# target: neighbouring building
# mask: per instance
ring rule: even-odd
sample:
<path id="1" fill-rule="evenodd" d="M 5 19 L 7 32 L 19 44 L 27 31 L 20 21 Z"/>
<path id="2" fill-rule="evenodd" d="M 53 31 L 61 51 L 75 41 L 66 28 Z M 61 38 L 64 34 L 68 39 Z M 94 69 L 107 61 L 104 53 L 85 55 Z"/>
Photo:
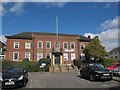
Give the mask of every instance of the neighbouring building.
<path id="1" fill-rule="evenodd" d="M 109 52 L 108 56 L 109 58 L 117 60 L 120 60 L 120 47 L 118 47 L 113 49 Z"/>
<path id="2" fill-rule="evenodd" d="M 41 59 L 42 58 L 49 58 L 51 59 L 51 63 L 52 65 L 59 64 L 70 64 L 72 63 L 74 59 L 80 59 L 78 58 L 84 59 L 85 57 L 83 50 L 88 43 L 90 42 L 90 38 L 88 36 L 88 38 L 81 35 L 73 34 L 58 34 L 58 36 L 57 37 L 56 33 L 52 33 L 34 32 L 24 32 L 10 36 L 6 36 L 7 40 L 6 45 L 6 59 L 16 61 L 21 61 L 25 58 L 27 58 L 31 61 L 37 61 Z"/>
<path id="3" fill-rule="evenodd" d="M 5 43 L 4 43 L 0 41 L 0 59 L 6 58 L 5 57 L 5 50 L 6 46 Z"/>

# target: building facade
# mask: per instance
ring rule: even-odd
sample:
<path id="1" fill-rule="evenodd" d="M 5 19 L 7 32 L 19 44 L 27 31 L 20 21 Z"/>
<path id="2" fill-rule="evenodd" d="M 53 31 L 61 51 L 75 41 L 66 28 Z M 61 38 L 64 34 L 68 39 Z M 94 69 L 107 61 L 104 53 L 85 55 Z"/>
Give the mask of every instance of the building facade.
<path id="1" fill-rule="evenodd" d="M 117 60 L 120 60 L 120 47 L 116 48 L 115 48 L 110 51 L 108 55 L 109 58 Z"/>
<path id="2" fill-rule="evenodd" d="M 24 32 L 10 36 L 6 36 L 7 40 L 6 47 L 6 59 L 16 61 L 21 61 L 25 58 L 27 58 L 31 61 L 37 61 L 41 59 L 42 58 L 49 58 L 51 59 L 51 63 L 52 65 L 59 64 L 70 64 L 72 63 L 74 59 L 84 58 L 85 56 L 83 52 L 83 50 L 88 43 L 89 43 L 90 39 L 80 35 L 72 34 L 58 34 L 58 38 L 55 33 L 51 33 L 35 32 Z"/>
<path id="3" fill-rule="evenodd" d="M 0 41 L 0 59 L 4 59 L 5 57 L 5 52 L 6 44 Z"/>

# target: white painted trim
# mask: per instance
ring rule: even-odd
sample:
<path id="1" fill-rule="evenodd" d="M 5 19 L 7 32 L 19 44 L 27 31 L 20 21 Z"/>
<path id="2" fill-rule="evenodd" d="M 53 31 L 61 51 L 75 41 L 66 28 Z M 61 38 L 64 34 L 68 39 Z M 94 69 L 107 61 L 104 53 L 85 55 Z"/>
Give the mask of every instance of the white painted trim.
<path id="1" fill-rule="evenodd" d="M 41 48 L 43 48 L 43 41 L 38 41 L 37 44 L 37 48 L 40 48 L 39 46 L 39 42 L 42 42 L 42 47 Z"/>
<path id="2" fill-rule="evenodd" d="M 68 49 L 68 42 L 63 42 L 63 49 Z M 64 44 L 67 43 L 67 48 L 64 48 Z"/>
<path id="3" fill-rule="evenodd" d="M 41 54 L 43 59 L 43 53 L 39 52 L 37 54 L 37 61 L 39 61 L 38 54 Z M 41 59 L 41 58 L 40 57 L 40 59 Z"/>
<path id="4" fill-rule="evenodd" d="M 14 47 L 15 49 L 19 49 L 19 46 L 20 42 L 14 42 Z M 15 43 L 19 43 L 17 44 L 18 46 L 18 48 L 15 48 Z"/>
<path id="5" fill-rule="evenodd" d="M 31 42 L 25 42 L 25 49 L 31 49 Z M 28 43 L 29 47 L 26 47 Z"/>
<path id="6" fill-rule="evenodd" d="M 13 61 L 18 61 L 19 59 L 19 52 L 13 52 Z M 14 59 L 14 54 L 17 53 L 18 54 L 18 58 L 16 59 Z"/>
<path id="7" fill-rule="evenodd" d="M 63 52 L 63 57 L 64 61 L 66 61 L 68 60 L 68 53 L 64 53 Z M 67 55 L 67 59 L 65 60 L 65 54 Z"/>
<path id="8" fill-rule="evenodd" d="M 70 45 L 70 49 L 75 49 L 75 42 L 71 42 Z M 71 44 L 73 43 L 74 44 L 74 48 L 71 48 Z"/>
<path id="9" fill-rule="evenodd" d="M 47 41 L 46 42 L 46 49 L 51 49 L 51 41 Z M 47 48 L 47 43 L 49 42 L 50 44 L 50 48 Z"/>
<path id="10" fill-rule="evenodd" d="M 25 53 L 25 57 L 26 59 L 27 57 L 26 57 L 27 53 L 29 54 L 29 59 L 28 57 L 29 60 L 30 62 L 31 58 L 30 60 L 31 53 L 30 52 L 26 52 Z"/>

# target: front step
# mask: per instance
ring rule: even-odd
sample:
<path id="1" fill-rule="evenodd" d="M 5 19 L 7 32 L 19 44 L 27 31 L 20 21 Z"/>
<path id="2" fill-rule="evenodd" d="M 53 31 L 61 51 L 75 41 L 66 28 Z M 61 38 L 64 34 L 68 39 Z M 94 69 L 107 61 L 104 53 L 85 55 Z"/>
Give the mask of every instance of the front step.
<path id="1" fill-rule="evenodd" d="M 49 68 L 49 72 L 77 72 L 78 70 L 76 66 L 74 66 L 74 68 L 70 65 L 58 65 L 54 66 L 50 66 Z"/>

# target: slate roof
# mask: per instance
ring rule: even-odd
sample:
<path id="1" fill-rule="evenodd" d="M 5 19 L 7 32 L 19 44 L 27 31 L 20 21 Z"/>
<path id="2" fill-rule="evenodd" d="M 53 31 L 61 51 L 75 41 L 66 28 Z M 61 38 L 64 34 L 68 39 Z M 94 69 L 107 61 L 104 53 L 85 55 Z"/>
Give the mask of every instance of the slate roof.
<path id="1" fill-rule="evenodd" d="M 118 47 L 113 49 L 108 53 L 113 53 L 120 52 L 120 47 Z"/>
<path id="2" fill-rule="evenodd" d="M 20 39 L 32 39 L 32 36 L 35 35 L 47 35 L 56 36 L 56 33 L 52 33 L 40 32 L 24 32 L 10 36 L 4 36 L 7 38 Z M 65 36 L 78 37 L 80 38 L 80 41 L 90 41 L 90 39 L 81 35 L 75 34 L 63 34 L 59 33 L 58 36 Z"/>

